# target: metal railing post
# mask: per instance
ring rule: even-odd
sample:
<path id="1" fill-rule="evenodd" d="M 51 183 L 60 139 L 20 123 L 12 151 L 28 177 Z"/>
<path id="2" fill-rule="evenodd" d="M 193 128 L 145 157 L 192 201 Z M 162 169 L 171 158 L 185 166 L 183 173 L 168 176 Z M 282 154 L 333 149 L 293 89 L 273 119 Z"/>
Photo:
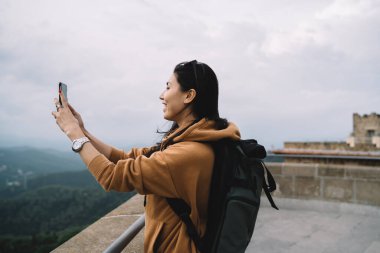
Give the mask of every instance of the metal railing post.
<path id="1" fill-rule="evenodd" d="M 120 253 L 132 240 L 140 231 L 144 226 L 145 224 L 145 214 L 144 214 L 136 220 L 132 225 L 128 227 L 128 229 L 115 240 L 103 253 Z"/>

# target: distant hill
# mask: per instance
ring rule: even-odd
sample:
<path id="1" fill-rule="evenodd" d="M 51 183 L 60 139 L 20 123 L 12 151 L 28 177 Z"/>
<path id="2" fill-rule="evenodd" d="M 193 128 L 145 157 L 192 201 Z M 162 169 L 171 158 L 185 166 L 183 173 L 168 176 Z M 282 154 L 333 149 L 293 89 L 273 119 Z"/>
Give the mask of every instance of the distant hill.
<path id="1" fill-rule="evenodd" d="M 52 185 L 69 187 L 84 188 L 84 187 L 89 188 L 97 188 L 101 189 L 100 185 L 88 170 L 84 170 L 80 171 L 75 171 L 61 172 L 50 174 L 44 175 L 39 177 L 33 178 L 28 181 L 28 189 L 31 190 L 46 186 Z"/>
<path id="2" fill-rule="evenodd" d="M 73 152 L 66 152 L 54 150 L 46 149 L 40 149 L 29 147 L 15 147 L 13 148 L 0 148 L 0 166 L 5 165 L 9 169 L 19 169 L 25 172 L 30 171 L 36 173 L 52 173 L 66 171 L 75 171 L 87 169 L 83 163 L 78 155 Z"/>
<path id="3" fill-rule="evenodd" d="M 2 147 L 0 150 L 0 190 L 6 188 L 14 188 L 25 187 L 26 183 L 31 179 L 45 175 L 70 171 L 82 171 L 87 169 L 86 167 L 78 155 L 73 152 L 66 152 L 49 149 L 41 149 L 29 147 L 20 147 L 6 148 Z"/>
<path id="4" fill-rule="evenodd" d="M 88 170 L 83 170 L 81 171 L 71 171 L 54 173 L 48 174 L 36 175 L 26 180 L 21 179 L 21 185 L 16 187 L 17 186 L 11 186 L 4 184 L 0 189 L 0 198 L 7 199 L 13 198 L 21 194 L 38 189 L 42 187 L 53 186 L 57 186 L 73 188 L 80 189 L 88 188 L 104 191 L 102 188 Z M 22 184 L 26 183 L 26 185 Z"/>

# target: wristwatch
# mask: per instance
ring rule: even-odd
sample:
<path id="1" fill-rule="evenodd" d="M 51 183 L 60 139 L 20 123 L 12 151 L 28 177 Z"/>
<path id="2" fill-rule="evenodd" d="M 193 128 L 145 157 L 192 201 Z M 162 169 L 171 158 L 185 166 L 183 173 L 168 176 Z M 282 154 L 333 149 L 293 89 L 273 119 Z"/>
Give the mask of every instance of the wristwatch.
<path id="1" fill-rule="evenodd" d="M 75 152 L 79 152 L 83 147 L 83 146 L 85 143 L 90 141 L 87 137 L 83 137 L 78 139 L 73 140 L 72 146 L 72 150 Z"/>

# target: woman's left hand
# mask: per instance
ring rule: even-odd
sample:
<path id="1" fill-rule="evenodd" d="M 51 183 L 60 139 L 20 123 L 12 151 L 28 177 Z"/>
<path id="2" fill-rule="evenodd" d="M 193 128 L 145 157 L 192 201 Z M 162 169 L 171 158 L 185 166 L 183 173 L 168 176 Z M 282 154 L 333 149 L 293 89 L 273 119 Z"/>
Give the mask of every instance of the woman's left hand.
<path id="1" fill-rule="evenodd" d="M 74 139 L 81 135 L 85 136 L 84 135 L 81 129 L 78 121 L 73 114 L 70 109 L 68 105 L 67 101 L 62 92 L 58 95 L 60 95 L 62 103 L 62 105 L 60 105 L 58 98 L 54 98 L 54 102 L 57 109 L 57 111 L 53 111 L 52 114 L 56 120 L 57 124 L 60 128 L 70 139 Z"/>

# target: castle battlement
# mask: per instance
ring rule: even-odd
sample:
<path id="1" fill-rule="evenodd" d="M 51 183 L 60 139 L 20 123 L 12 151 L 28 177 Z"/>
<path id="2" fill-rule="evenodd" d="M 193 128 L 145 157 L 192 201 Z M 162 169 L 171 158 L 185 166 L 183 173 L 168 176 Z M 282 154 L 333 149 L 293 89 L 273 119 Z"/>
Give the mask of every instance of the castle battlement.
<path id="1" fill-rule="evenodd" d="M 374 145 L 378 148 L 380 148 L 380 115 L 376 113 L 372 113 L 368 115 L 366 113 L 362 116 L 357 113 L 353 113 L 353 131 L 349 137 L 348 136 L 347 142 L 350 147 L 354 147 L 358 145 Z"/>

